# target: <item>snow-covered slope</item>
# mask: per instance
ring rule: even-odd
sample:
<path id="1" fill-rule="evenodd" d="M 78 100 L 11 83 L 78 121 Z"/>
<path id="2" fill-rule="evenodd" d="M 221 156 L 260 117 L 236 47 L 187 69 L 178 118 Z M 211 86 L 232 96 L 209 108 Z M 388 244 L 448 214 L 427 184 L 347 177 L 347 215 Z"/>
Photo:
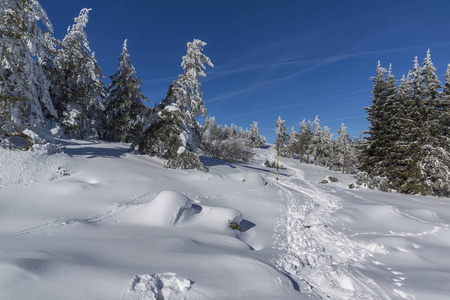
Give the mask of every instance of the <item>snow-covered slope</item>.
<path id="1" fill-rule="evenodd" d="M 450 244 L 450 199 L 419 197 L 348 189 L 353 177 L 288 159 L 281 159 L 286 170 L 281 170 L 278 182 L 274 169 L 264 168 L 263 161 L 275 159 L 272 149 L 258 149 L 253 163 L 233 164 L 208 158 L 201 158 L 209 172 L 164 169 L 159 159 L 128 153 L 126 144 L 73 141 L 61 141 L 64 152 L 52 155 L 40 152 L 20 152 L 0 149 L 0 299 L 312 299 L 450 299 L 450 262 L 447 258 Z M 317 183 L 330 175 L 337 177 L 340 182 L 324 184 Z M 231 222 L 241 223 L 241 232 L 228 228 Z"/>

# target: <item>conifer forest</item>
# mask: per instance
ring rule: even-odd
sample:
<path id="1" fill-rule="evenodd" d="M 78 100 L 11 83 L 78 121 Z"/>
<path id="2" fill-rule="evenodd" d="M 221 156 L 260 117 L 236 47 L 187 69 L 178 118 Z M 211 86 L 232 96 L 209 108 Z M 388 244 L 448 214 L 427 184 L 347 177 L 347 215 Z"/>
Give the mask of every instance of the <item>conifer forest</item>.
<path id="1" fill-rule="evenodd" d="M 94 51 L 90 46 L 86 30 L 90 9 L 82 9 L 61 41 L 54 37 L 52 23 L 37 0 L 4 0 L 0 4 L 0 143 L 4 148 L 28 150 L 35 144 L 53 144 L 53 138 L 97 139 L 130 144 L 130 151 L 163 158 L 165 168 L 206 170 L 198 155 L 217 158 L 233 162 L 250 160 L 253 154 L 252 149 L 266 146 L 267 142 L 260 132 L 256 121 L 249 125 L 250 129 L 239 128 L 234 125 L 218 125 L 214 117 L 208 117 L 201 87 L 207 68 L 213 67 L 212 60 L 202 52 L 207 43 L 197 39 L 188 42 L 186 54 L 181 58 L 180 73 L 173 82 L 168 82 L 167 96 L 151 108 L 147 96 L 141 90 L 142 83 L 132 63 L 126 39 L 118 56 L 117 72 L 111 75 L 108 86 Z M 399 79 L 395 77 L 390 66 L 386 69 L 379 62 L 373 77 L 372 104 L 365 108 L 371 126 L 358 137 L 350 137 L 343 123 L 334 135 L 328 126 L 321 126 L 319 117 L 312 121 L 300 120 L 299 127 L 288 131 L 281 116 L 275 122 L 276 137 L 274 148 L 278 156 L 296 158 L 300 163 L 312 164 L 354 175 L 359 184 L 383 191 L 444 197 L 450 197 L 450 64 L 445 74 L 445 82 L 439 82 L 429 49 L 422 63 L 415 57 L 411 71 Z M 203 124 L 198 123 L 200 118 L 205 120 Z"/>

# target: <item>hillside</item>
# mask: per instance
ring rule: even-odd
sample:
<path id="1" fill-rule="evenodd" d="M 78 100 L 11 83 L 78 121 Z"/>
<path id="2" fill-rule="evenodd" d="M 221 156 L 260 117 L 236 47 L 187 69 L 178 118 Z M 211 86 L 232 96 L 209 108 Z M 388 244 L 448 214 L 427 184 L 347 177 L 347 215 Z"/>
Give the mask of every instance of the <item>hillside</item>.
<path id="1" fill-rule="evenodd" d="M 348 189 L 353 177 L 289 159 L 281 159 L 284 167 L 277 182 L 275 170 L 264 166 L 264 160 L 275 161 L 273 148 L 259 149 L 250 163 L 235 164 L 204 157 L 200 157 L 208 172 L 164 169 L 160 159 L 127 152 L 128 145 L 95 141 L 59 140 L 63 153 L 48 155 L 45 149 L 32 152 L 0 150 L 0 299 L 292 299 L 447 299 L 450 292 L 450 262 L 447 257 L 450 244 L 450 199 L 391 194 L 362 189 Z M 335 176 L 340 181 L 320 184 L 328 176 Z M 229 229 L 230 222 L 240 223 L 241 231 Z"/>

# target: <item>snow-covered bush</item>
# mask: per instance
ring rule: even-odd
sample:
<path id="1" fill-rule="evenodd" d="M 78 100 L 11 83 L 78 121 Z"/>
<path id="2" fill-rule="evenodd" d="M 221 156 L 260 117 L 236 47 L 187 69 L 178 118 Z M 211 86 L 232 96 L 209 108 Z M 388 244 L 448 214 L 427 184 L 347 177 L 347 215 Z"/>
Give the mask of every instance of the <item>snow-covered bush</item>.
<path id="1" fill-rule="evenodd" d="M 356 184 L 370 189 L 377 190 L 385 192 L 391 192 L 391 186 L 389 181 L 388 178 L 380 176 L 372 176 L 370 175 L 366 172 L 360 172 L 355 176 L 356 182 Z"/>
<path id="2" fill-rule="evenodd" d="M 237 139 L 213 140 L 206 140 L 202 141 L 201 148 L 205 155 L 216 158 L 232 162 L 243 161 L 249 161 L 253 155 L 251 148 L 249 145 L 248 140 L 235 138 Z"/>

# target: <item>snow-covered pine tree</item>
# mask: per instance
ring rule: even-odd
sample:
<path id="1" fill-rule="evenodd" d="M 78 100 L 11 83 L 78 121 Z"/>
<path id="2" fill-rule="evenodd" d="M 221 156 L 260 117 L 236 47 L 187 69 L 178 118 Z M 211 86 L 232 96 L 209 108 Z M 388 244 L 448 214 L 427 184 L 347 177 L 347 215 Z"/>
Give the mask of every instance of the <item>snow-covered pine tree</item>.
<path id="1" fill-rule="evenodd" d="M 291 129 L 291 130 L 290 134 L 289 134 L 286 146 L 286 156 L 291 157 L 298 155 L 299 141 L 299 136 L 297 132 L 295 130 L 293 126 Z"/>
<path id="2" fill-rule="evenodd" d="M 445 75 L 445 82 L 444 89 L 442 93 L 441 111 L 439 120 L 440 124 L 442 140 L 442 146 L 447 147 L 447 151 L 450 152 L 450 64 L 448 64 L 447 69 Z"/>
<path id="3" fill-rule="evenodd" d="M 419 141 L 421 148 L 421 155 L 419 163 L 420 168 L 426 179 L 425 184 L 427 187 L 426 194 L 431 194 L 439 196 L 448 196 L 450 193 L 450 153 L 442 145 L 443 136 L 441 136 L 440 119 L 440 114 L 442 113 L 441 96 L 439 90 L 441 86 L 435 71 L 436 71 L 431 59 L 430 50 L 428 50 L 422 67 L 423 87 L 422 91 L 423 95 L 421 100 L 419 109 L 421 113 L 420 125 L 422 129 L 420 132 Z"/>
<path id="4" fill-rule="evenodd" d="M 103 75 L 94 53 L 91 52 L 85 29 L 88 22 L 88 14 L 91 9 L 81 9 L 79 16 L 75 18 L 75 23 L 69 28 L 67 33 L 61 43 L 61 47 L 58 51 L 54 60 L 56 75 L 56 81 L 52 87 L 53 100 L 61 122 L 67 135 L 73 137 L 98 137 L 102 130 L 101 126 L 103 122 L 104 110 L 104 100 L 106 96 L 106 88 L 104 82 L 102 81 Z"/>
<path id="5" fill-rule="evenodd" d="M 393 188 L 400 192 L 409 193 L 414 190 L 416 185 L 414 176 L 421 171 L 418 168 L 416 155 L 415 157 L 409 150 L 416 146 L 415 139 L 415 122 L 412 118 L 412 112 L 414 111 L 415 103 L 413 99 L 413 89 L 410 73 L 407 77 L 403 76 L 398 87 L 395 96 L 395 101 L 389 101 L 390 105 L 388 106 L 391 122 L 390 126 L 385 134 L 391 139 L 391 144 L 389 155 L 383 160 L 383 165 L 385 170 L 385 174 Z"/>
<path id="6" fill-rule="evenodd" d="M 330 130 L 327 126 L 321 127 L 319 123 L 319 119 L 317 115 L 314 121 L 315 126 L 314 129 L 314 133 L 307 151 L 309 156 L 310 155 L 314 157 L 314 164 L 319 166 L 330 167 L 332 166 L 331 161 L 333 144 L 332 137 Z"/>
<path id="7" fill-rule="evenodd" d="M 286 128 L 285 124 L 285 120 L 282 120 L 280 115 L 279 118 L 275 121 L 275 125 L 276 129 L 275 128 L 276 135 L 275 146 L 275 150 L 278 156 L 284 156 L 285 154 L 285 146 L 288 140 L 287 128 Z"/>
<path id="8" fill-rule="evenodd" d="M 223 139 L 223 131 L 221 126 L 217 125 L 217 123 L 215 117 L 209 117 L 205 119 L 205 123 L 202 127 L 202 141 L 206 141 L 221 140 Z"/>
<path id="9" fill-rule="evenodd" d="M 338 131 L 337 130 L 338 135 L 334 141 L 334 146 L 333 165 L 342 170 L 342 173 L 352 173 L 348 170 L 351 169 L 351 157 L 353 150 L 352 151 L 353 146 L 349 134 L 346 129 L 347 128 L 343 122 Z"/>
<path id="10" fill-rule="evenodd" d="M 29 128 L 40 135 L 48 118 L 56 118 L 56 113 L 48 90 L 50 83 L 42 67 L 44 63 L 50 60 L 49 41 L 53 31 L 52 25 L 45 11 L 37 0 L 5 0 L 0 3 L 0 122 L 0 136 L 15 134 Z M 49 32 L 45 33 L 41 30 L 40 24 Z"/>
<path id="11" fill-rule="evenodd" d="M 187 54 L 183 56 L 181 65 L 183 69 L 183 74 L 179 75 L 177 80 L 171 83 L 167 96 L 155 109 L 154 114 L 154 118 L 144 129 L 143 134 L 139 137 L 135 143 L 139 145 L 139 151 L 144 154 L 155 155 L 166 157 L 165 167 L 170 168 L 195 168 L 199 170 L 205 170 L 196 153 L 196 147 L 200 144 L 201 136 L 201 127 L 197 122 L 196 117 L 201 116 L 206 117 L 207 110 L 203 102 L 203 94 L 200 88 L 201 86 L 200 77 L 206 76 L 204 72 L 206 68 L 205 64 L 213 66 L 212 62 L 207 56 L 202 53 L 203 47 L 207 44 L 195 38 L 194 41 L 187 43 Z"/>
<path id="12" fill-rule="evenodd" d="M 142 92 L 140 87 L 142 84 L 140 79 L 137 75 L 134 67 L 131 62 L 127 47 L 127 40 L 124 40 L 123 49 L 119 57 L 119 62 L 117 72 L 111 77 L 111 81 L 108 90 L 108 96 L 106 99 L 106 120 L 104 138 L 110 141 L 119 141 L 127 143 L 134 141 L 143 130 L 143 120 L 142 115 L 144 111 L 149 110 L 144 106 L 142 101 L 148 101 L 148 99 Z"/>
<path id="13" fill-rule="evenodd" d="M 385 176 L 386 173 L 382 165 L 383 160 L 389 155 L 389 147 L 391 142 L 388 136 L 389 118 L 386 113 L 387 98 L 395 94 L 395 82 L 394 85 L 394 89 L 392 89 L 392 81 L 388 80 L 388 71 L 382 67 L 380 62 L 378 62 L 376 74 L 371 80 L 374 82 L 372 93 L 372 104 L 368 107 L 365 108 L 368 114 L 367 118 L 370 123 L 369 130 L 363 133 L 368 134 L 368 136 L 363 144 L 363 148 L 360 153 L 360 169 L 366 172 L 371 176 Z"/>
<path id="14" fill-rule="evenodd" d="M 260 132 L 258 126 L 258 122 L 254 121 L 251 126 L 249 134 L 250 142 L 250 146 L 253 148 L 258 148 L 262 147 L 265 143 L 265 139 L 260 135 Z"/>
<path id="15" fill-rule="evenodd" d="M 303 120 L 300 124 L 300 131 L 298 139 L 299 141 L 298 145 L 299 147 L 298 151 L 300 158 L 300 162 L 306 161 L 306 163 L 309 163 L 308 152 L 308 148 L 312 138 L 313 134 L 311 130 L 311 123 L 310 121 L 306 122 L 304 118 Z"/>

